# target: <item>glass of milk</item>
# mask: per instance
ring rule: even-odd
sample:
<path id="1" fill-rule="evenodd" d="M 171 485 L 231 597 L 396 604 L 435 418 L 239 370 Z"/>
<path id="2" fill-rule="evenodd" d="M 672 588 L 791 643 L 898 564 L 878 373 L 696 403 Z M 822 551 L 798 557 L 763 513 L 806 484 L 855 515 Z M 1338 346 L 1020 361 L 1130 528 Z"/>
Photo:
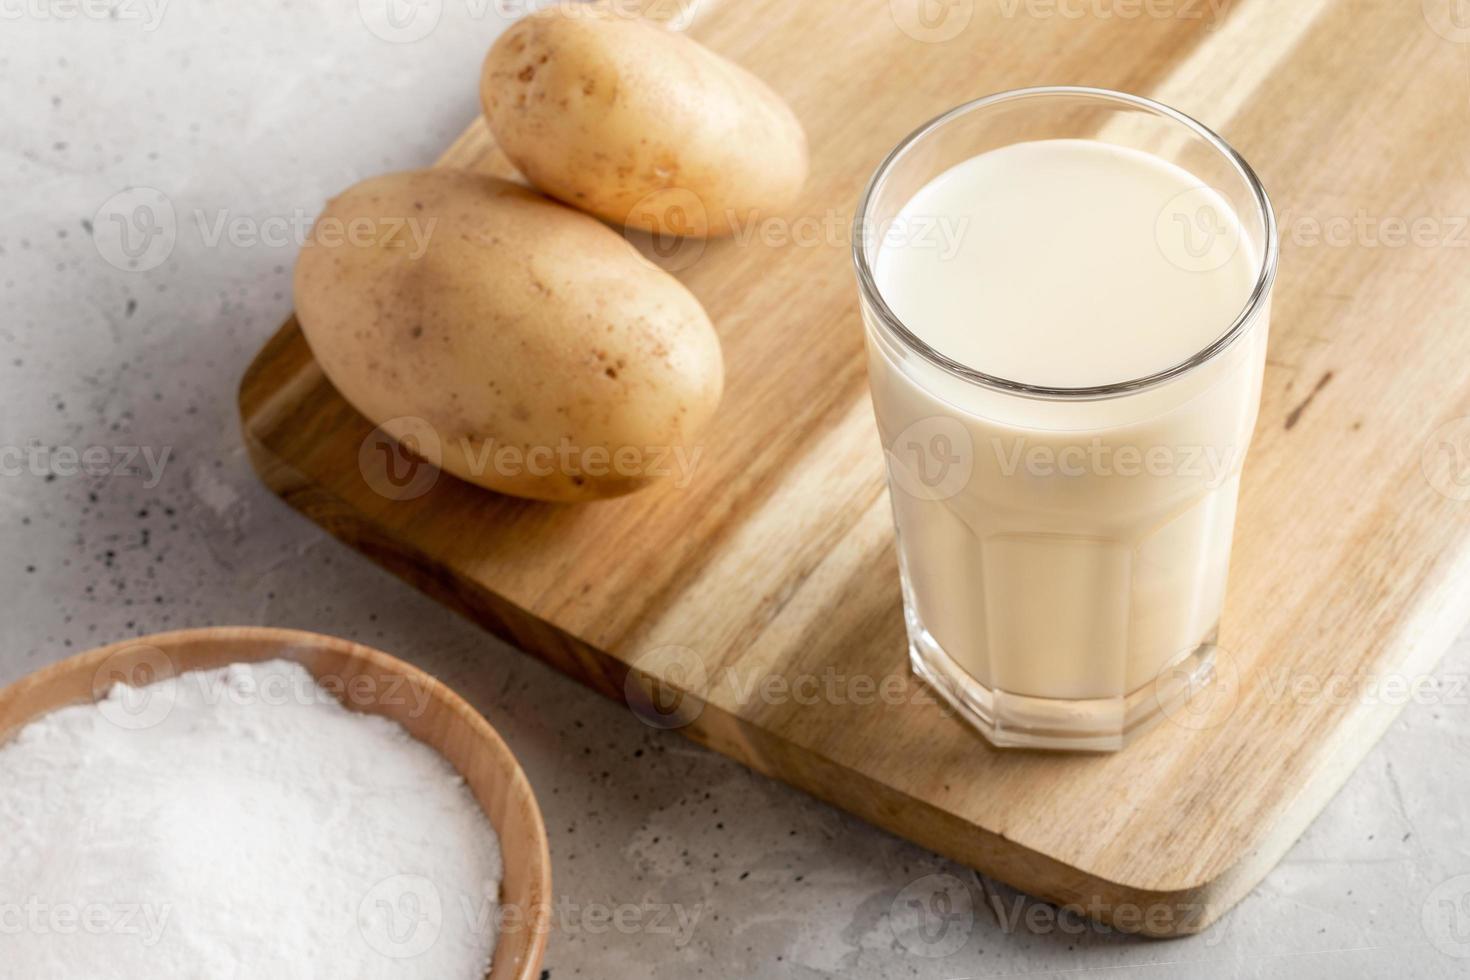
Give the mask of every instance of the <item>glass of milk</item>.
<path id="1" fill-rule="evenodd" d="M 872 178 L 855 219 L 854 256 L 868 343 L 871 395 L 887 460 L 911 660 L 914 669 L 997 746 L 1114 751 L 1209 681 L 1225 592 L 1239 480 L 1258 410 L 1278 247 L 1271 202 L 1248 164 L 1216 134 L 1177 111 L 1140 97 L 1096 89 L 1057 87 L 1008 92 L 968 103 L 926 124 L 896 147 Z"/>

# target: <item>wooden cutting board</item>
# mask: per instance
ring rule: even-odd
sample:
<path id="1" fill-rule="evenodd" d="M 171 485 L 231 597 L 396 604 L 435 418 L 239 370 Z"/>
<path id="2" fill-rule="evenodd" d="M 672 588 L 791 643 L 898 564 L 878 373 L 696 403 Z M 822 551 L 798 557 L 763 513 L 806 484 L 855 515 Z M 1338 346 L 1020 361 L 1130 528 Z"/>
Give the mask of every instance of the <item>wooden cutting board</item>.
<path id="1" fill-rule="evenodd" d="M 691 482 L 576 508 L 509 500 L 442 476 L 424 496 L 392 501 L 370 487 L 358 458 L 371 429 L 325 382 L 293 320 L 250 366 L 239 395 L 246 439 L 262 478 L 297 509 L 403 577 L 605 694 L 680 694 L 684 733 L 751 766 L 1020 888 L 1126 927 L 1164 936 L 1201 929 L 1254 886 L 1305 828 L 1407 701 L 1392 684 L 1414 684 L 1470 616 L 1470 410 L 1470 31 L 1453 20 L 1454 0 L 1153 0 L 796 3 L 789 0 L 705 0 L 691 33 L 761 75 L 792 102 L 811 138 L 814 170 L 798 215 L 817 218 L 816 241 L 773 233 L 711 244 L 679 275 L 711 312 L 725 347 L 728 389 Z M 1218 128 L 1256 167 L 1277 203 L 1284 244 L 1261 420 L 1245 476 L 1218 686 L 1200 710 L 1169 721 L 1114 757 L 997 752 L 908 679 L 895 554 L 878 441 L 869 406 L 847 231 L 862 185 L 888 148 L 922 121 L 962 101 L 997 90 L 1048 83 L 1092 84 L 1155 96 Z M 478 120 L 445 156 L 443 164 L 510 172 Z"/>

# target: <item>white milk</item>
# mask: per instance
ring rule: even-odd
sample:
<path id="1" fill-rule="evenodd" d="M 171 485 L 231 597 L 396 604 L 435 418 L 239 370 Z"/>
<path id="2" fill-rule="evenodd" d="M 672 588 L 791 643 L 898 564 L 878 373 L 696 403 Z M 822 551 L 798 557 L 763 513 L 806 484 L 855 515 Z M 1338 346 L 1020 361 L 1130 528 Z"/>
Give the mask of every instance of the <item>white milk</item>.
<path id="1" fill-rule="evenodd" d="M 912 640 L 928 658 L 945 655 L 992 692 L 1038 699 L 1123 701 L 1215 636 L 1224 595 L 1240 470 L 1256 417 L 1266 339 L 1264 308 L 1259 325 L 1203 365 L 1141 393 L 1087 401 L 1045 399 L 995 390 L 957 378 L 869 328 L 872 394 L 888 461 Z M 1086 140 L 1046 140 L 1007 146 L 967 160 L 930 182 L 909 201 L 874 262 L 878 291 L 900 321 L 931 347 L 974 370 L 1029 385 L 1084 388 L 1138 379 L 1184 362 L 1226 333 L 1248 304 L 1260 263 L 1228 203 L 1184 170 L 1142 151 Z M 958 233 L 958 245 L 921 230 L 938 227 Z"/>

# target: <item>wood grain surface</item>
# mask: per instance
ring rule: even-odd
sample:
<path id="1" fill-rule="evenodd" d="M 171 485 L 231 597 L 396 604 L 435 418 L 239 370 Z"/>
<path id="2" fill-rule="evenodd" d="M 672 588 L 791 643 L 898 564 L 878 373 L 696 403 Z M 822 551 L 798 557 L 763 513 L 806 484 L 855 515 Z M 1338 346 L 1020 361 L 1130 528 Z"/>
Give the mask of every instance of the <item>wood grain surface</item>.
<path id="1" fill-rule="evenodd" d="M 270 342 L 244 378 L 240 400 L 246 439 L 264 481 L 327 530 L 521 646 L 614 698 L 646 690 L 684 696 L 675 717 L 639 712 L 769 774 L 1032 893 L 1149 935 L 1183 934 L 1204 927 L 1263 877 L 1326 802 L 1408 699 L 1394 691 L 1421 681 L 1470 612 L 1470 419 L 1470 252 L 1470 26 L 1458 27 L 1452 0 L 1277 0 L 1118 2 L 793 3 L 782 0 L 703 2 L 691 34 L 758 73 L 792 102 L 811 139 L 814 169 L 797 217 L 822 227 L 769 221 L 753 235 L 679 256 L 681 278 L 709 309 L 726 350 L 727 394 L 692 478 L 617 500 L 568 508 L 511 500 L 441 477 L 424 496 L 397 501 L 375 491 L 358 458 L 371 429 L 325 383 L 293 321 Z M 1158 97 L 1218 129 L 1253 163 L 1276 202 L 1284 241 L 1261 416 L 1244 479 L 1218 686 L 1200 705 L 1109 758 L 994 751 L 908 678 L 890 514 L 867 388 L 847 230 L 862 186 L 887 149 L 923 120 L 988 92 L 1037 84 L 1092 84 Z M 476 122 L 444 157 L 444 164 L 508 172 L 482 123 Z"/>
<path id="2" fill-rule="evenodd" d="M 417 739 L 439 752 L 463 777 L 500 838 L 504 868 L 499 901 L 506 913 L 487 980 L 532 980 L 539 976 L 550 929 L 551 869 L 545 826 L 528 780 L 512 752 L 478 712 L 433 676 L 386 653 L 338 638 L 303 631 L 255 627 L 211 627 L 151 635 L 94 649 L 48 666 L 0 690 L 0 743 L 31 721 L 59 708 L 99 700 L 118 682 L 141 686 L 192 671 L 215 670 L 234 664 L 283 659 L 303 665 L 321 685 L 354 711 L 388 716 Z"/>

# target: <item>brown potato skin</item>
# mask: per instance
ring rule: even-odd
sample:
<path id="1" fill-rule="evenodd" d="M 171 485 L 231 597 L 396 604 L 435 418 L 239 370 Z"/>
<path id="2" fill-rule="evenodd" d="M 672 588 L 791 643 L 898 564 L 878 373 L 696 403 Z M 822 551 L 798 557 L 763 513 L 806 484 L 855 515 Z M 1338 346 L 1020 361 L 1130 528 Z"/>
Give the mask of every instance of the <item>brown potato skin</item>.
<path id="1" fill-rule="evenodd" d="M 659 479 L 658 467 L 673 467 L 643 454 L 636 472 L 625 466 L 562 466 L 559 457 L 551 474 L 473 462 L 488 440 L 527 453 L 534 447 L 571 445 L 579 454 L 589 447 L 687 450 L 718 404 L 724 377 L 718 338 L 700 304 L 677 280 L 645 260 L 621 235 L 595 220 L 519 185 L 463 171 L 436 169 L 374 177 L 329 201 L 295 267 L 295 304 L 304 335 L 329 380 L 352 405 L 377 425 L 403 416 L 424 419 L 439 438 L 418 452 L 457 477 L 506 494 L 551 501 L 583 501 L 627 493 Z M 375 241 L 328 233 L 364 218 L 386 232 Z M 422 249 L 406 231 L 387 234 L 400 219 L 416 219 L 428 245 Z"/>
<path id="2" fill-rule="evenodd" d="M 501 149 L 533 184 L 550 195 L 613 223 L 658 234 L 717 237 L 790 207 L 798 197 L 809 167 L 806 136 L 788 105 L 759 78 L 686 37 L 665 28 L 598 7 L 557 5 L 523 17 L 497 39 L 484 62 L 480 92 L 485 116 Z"/>

